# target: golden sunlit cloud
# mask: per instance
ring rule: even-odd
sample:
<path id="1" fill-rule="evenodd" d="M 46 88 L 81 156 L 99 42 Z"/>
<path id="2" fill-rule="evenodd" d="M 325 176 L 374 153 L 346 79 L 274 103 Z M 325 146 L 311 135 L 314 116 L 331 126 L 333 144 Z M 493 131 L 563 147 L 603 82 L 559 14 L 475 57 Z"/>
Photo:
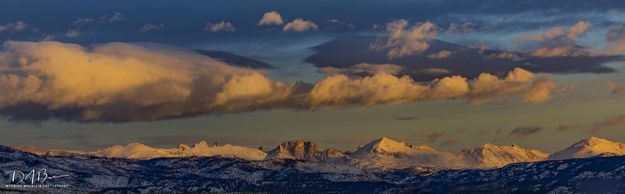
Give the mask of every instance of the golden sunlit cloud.
<path id="1" fill-rule="evenodd" d="M 576 56 L 592 56 L 597 55 L 596 51 L 583 49 L 575 45 L 574 43 L 577 38 L 585 34 L 590 28 L 590 24 L 585 21 L 580 21 L 570 27 L 554 27 L 546 31 L 546 32 L 528 35 L 523 35 L 519 38 L 526 40 L 536 41 L 541 44 L 534 50 L 530 54 L 537 57 L 553 57 Z"/>
<path id="2" fill-rule="evenodd" d="M 348 70 L 333 70 L 325 78 L 313 84 L 299 82 L 289 83 L 268 78 L 262 71 L 230 65 L 188 50 L 153 44 L 109 43 L 87 48 L 78 45 L 47 41 L 41 42 L 23 42 L 7 41 L 0 52 L 0 113 L 12 119 L 43 119 L 56 118 L 81 121 L 113 121 L 154 120 L 185 117 L 207 114 L 216 114 L 282 108 L 304 110 L 312 110 L 325 107 L 365 107 L 386 104 L 410 103 L 424 101 L 465 98 L 470 104 L 478 104 L 498 96 L 519 96 L 529 103 L 540 103 L 550 99 L 555 82 L 547 77 L 536 77 L 533 73 L 517 68 L 503 78 L 484 73 L 473 81 L 459 76 L 450 76 L 427 83 L 416 82 L 408 76 L 392 75 L 402 69 L 391 64 L 363 64 Z M 362 76 L 349 76 L 345 74 L 367 72 Z"/>
<path id="3" fill-rule="evenodd" d="M 288 32 L 302 32 L 316 30 L 318 29 L 318 25 L 310 21 L 304 20 L 300 18 L 296 18 L 296 19 L 290 22 L 285 24 L 283 28 L 283 31 Z"/>
<path id="4" fill-rule="evenodd" d="M 283 20 L 281 16 L 278 12 L 274 11 L 270 11 L 270 12 L 265 13 L 261 19 L 258 23 L 258 25 L 281 25 L 283 24 Z"/>
<path id="5" fill-rule="evenodd" d="M 391 22 L 386 25 L 386 31 L 388 34 L 388 38 L 385 42 L 379 40 L 372 44 L 370 48 L 379 50 L 384 49 L 388 49 L 387 56 L 390 58 L 395 58 L 419 54 L 427 50 L 430 46 L 430 41 L 436 38 L 437 34 L 437 29 L 435 24 L 428 22 L 416 25 L 409 29 L 409 24 L 407 20 L 402 19 Z"/>

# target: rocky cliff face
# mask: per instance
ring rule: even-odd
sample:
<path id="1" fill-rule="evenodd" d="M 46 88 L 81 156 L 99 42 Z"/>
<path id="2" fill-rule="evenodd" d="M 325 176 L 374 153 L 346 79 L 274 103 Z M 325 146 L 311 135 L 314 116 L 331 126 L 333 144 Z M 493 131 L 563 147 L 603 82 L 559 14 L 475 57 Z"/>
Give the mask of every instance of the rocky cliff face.
<path id="1" fill-rule="evenodd" d="M 297 140 L 295 141 L 291 141 L 285 142 L 281 144 L 267 154 L 266 160 L 281 159 L 292 159 L 296 160 L 317 161 L 325 161 L 334 158 L 339 158 L 344 156 L 343 153 L 335 149 L 327 149 L 322 151 L 318 150 L 316 143 L 308 141 Z"/>

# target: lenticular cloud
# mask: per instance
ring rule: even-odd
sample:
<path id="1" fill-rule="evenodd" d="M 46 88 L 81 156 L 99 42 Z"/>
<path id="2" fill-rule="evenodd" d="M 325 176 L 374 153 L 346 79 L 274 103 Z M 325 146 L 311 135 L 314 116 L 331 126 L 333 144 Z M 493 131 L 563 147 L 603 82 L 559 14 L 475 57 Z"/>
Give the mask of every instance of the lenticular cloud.
<path id="1" fill-rule="evenodd" d="M 549 78 L 536 76 L 532 73 L 518 68 L 502 78 L 485 73 L 474 81 L 458 76 L 452 76 L 426 83 L 416 82 L 407 76 L 396 76 L 385 71 L 373 72 L 369 75 L 359 76 L 334 73 L 315 83 L 289 83 L 268 78 L 262 71 L 230 65 L 192 51 L 160 45 L 119 43 L 110 43 L 88 48 L 79 45 L 56 42 L 21 42 L 7 41 L 0 52 L 0 115 L 13 120 L 38 120 L 55 119 L 84 122 L 104 121 L 109 122 L 118 122 L 189 117 L 205 114 L 219 114 L 280 108 L 285 109 L 312 110 L 325 107 L 364 107 L 385 104 L 394 104 L 447 99 L 466 99 L 469 103 L 477 104 L 498 96 L 520 96 L 528 103 L 540 103 L 550 99 L 555 82 Z"/>

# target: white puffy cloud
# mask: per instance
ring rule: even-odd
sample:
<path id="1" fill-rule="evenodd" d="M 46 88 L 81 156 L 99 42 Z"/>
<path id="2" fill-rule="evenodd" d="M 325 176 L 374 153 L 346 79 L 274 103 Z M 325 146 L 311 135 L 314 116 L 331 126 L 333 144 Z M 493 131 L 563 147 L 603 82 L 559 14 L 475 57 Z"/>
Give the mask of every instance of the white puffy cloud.
<path id="1" fill-rule="evenodd" d="M 315 83 L 289 83 L 268 78 L 262 71 L 230 65 L 192 51 L 160 45 L 148 44 L 109 43 L 87 48 L 78 45 L 47 41 L 41 42 L 22 42 L 6 41 L 0 51 L 0 115 L 15 119 L 44 119 L 55 118 L 80 121 L 112 121 L 153 120 L 184 117 L 206 114 L 217 114 L 279 108 L 311 110 L 326 107 L 364 107 L 385 104 L 394 104 L 447 99 L 466 99 L 470 103 L 483 102 L 498 96 L 518 96 L 531 103 L 538 103 L 549 100 L 554 82 L 546 78 L 536 78 L 533 73 L 520 69 L 514 69 L 503 79 L 487 73 L 472 81 L 459 76 L 450 76 L 427 83 L 416 82 L 409 77 L 392 75 L 398 68 L 388 64 L 375 65 L 365 64 L 352 69 L 335 72 Z M 366 71 L 369 75 L 351 77 L 344 74 Z"/>
<path id="2" fill-rule="evenodd" d="M 214 23 L 207 23 L 205 27 L 204 28 L 205 31 L 214 32 L 233 32 L 236 30 L 234 26 L 230 22 L 220 21 L 222 22 Z"/>
<path id="3" fill-rule="evenodd" d="M 281 16 L 278 12 L 274 11 L 270 11 L 270 12 L 265 13 L 261 19 L 258 23 L 258 25 L 281 25 L 283 24 L 283 20 Z"/>
<path id="4" fill-rule="evenodd" d="M 4 24 L 5 25 L 0 25 L 0 33 L 7 32 L 19 32 L 25 30 L 28 26 L 28 24 L 22 21 L 15 21 L 17 22 L 12 22 Z"/>
<path id="5" fill-rule="evenodd" d="M 436 38 L 437 34 L 437 29 L 434 23 L 428 22 L 416 25 L 411 28 L 410 29 L 408 21 L 402 19 L 388 23 L 385 30 L 389 33 L 388 39 L 384 42 L 379 40 L 372 44 L 371 48 L 380 50 L 383 49 L 388 49 L 387 56 L 390 58 L 395 58 L 413 55 L 420 54 L 430 47 L 430 41 Z"/>
<path id="6" fill-rule="evenodd" d="M 138 30 L 138 32 L 145 33 L 146 33 L 157 30 L 161 30 L 165 27 L 164 24 L 156 24 L 149 23 L 142 25 Z"/>
<path id="7" fill-rule="evenodd" d="M 283 31 L 288 32 L 302 32 L 314 30 L 317 30 L 318 28 L 317 24 L 313 23 L 314 22 L 304 20 L 300 18 L 298 18 L 284 25 L 283 30 Z"/>

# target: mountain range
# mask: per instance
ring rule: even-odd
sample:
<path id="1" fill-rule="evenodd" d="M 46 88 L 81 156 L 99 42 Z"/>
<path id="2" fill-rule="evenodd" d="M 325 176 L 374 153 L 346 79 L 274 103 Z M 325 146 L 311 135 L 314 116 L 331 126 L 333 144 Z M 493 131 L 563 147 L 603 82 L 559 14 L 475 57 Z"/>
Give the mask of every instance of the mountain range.
<path id="1" fill-rule="evenodd" d="M 216 144 L 210 145 L 204 141 L 191 145 L 181 144 L 176 148 L 155 148 L 137 143 L 133 143 L 126 145 L 117 145 L 90 152 L 70 150 L 44 150 L 29 146 L 14 146 L 15 149 L 43 156 L 91 156 L 107 158 L 117 158 L 146 160 L 158 158 L 207 157 L 233 158 L 253 161 L 292 160 L 298 160 L 310 162 L 336 164 L 336 163 L 353 165 L 365 169 L 386 170 L 410 168 L 457 169 L 488 169 L 502 167 L 512 163 L 535 162 L 549 160 L 562 160 L 567 159 L 625 155 L 625 144 L 594 137 L 590 137 L 580 141 L 560 151 L 550 154 L 537 150 L 524 148 L 517 145 L 497 145 L 488 143 L 476 148 L 462 150 L 460 153 L 438 151 L 426 145 L 413 145 L 383 137 L 349 151 L 343 152 L 333 148 L 320 150 L 315 142 L 299 140 L 285 142 L 266 153 L 261 149 L 225 144 Z"/>
<path id="2" fill-rule="evenodd" d="M 363 159 L 368 160 L 373 158 L 384 159 L 395 157 L 397 162 L 410 161 L 421 161 L 425 158 L 431 157 L 435 158 L 431 162 L 439 161 L 433 149 L 423 146 L 402 146 L 401 142 L 392 141 L 387 138 L 382 138 L 364 146 L 352 153 L 347 153 L 343 156 L 331 154 L 328 150 L 313 152 L 311 143 L 300 141 L 283 144 L 283 149 L 276 149 L 267 156 L 280 156 L 274 159 L 250 160 L 228 157 L 177 157 L 146 159 L 108 158 L 76 153 L 66 153 L 56 156 L 39 155 L 0 145 L 0 167 L 4 175 L 0 180 L 0 193 L 220 193 L 225 192 L 246 193 L 448 193 L 625 193 L 625 156 L 616 156 L 600 154 L 596 157 L 573 159 L 515 163 L 500 168 L 482 169 L 439 169 L 423 166 L 419 167 L 375 170 L 356 165 L 349 158 Z M 510 159 L 514 154 L 506 154 L 509 150 L 537 157 L 545 157 L 538 152 L 522 150 L 516 146 L 486 145 L 457 155 L 472 156 L 473 162 L 488 164 L 491 160 L 478 159 L 485 156 L 496 156 Z M 219 149 L 225 145 L 212 145 Z M 61 153 L 44 151 L 44 154 Z M 588 140 L 584 140 L 578 145 L 583 145 Z M 284 156 L 294 159 L 279 159 Z M 370 164 L 389 164 L 371 162 Z M 598 139 L 591 138 L 591 143 Z"/>

